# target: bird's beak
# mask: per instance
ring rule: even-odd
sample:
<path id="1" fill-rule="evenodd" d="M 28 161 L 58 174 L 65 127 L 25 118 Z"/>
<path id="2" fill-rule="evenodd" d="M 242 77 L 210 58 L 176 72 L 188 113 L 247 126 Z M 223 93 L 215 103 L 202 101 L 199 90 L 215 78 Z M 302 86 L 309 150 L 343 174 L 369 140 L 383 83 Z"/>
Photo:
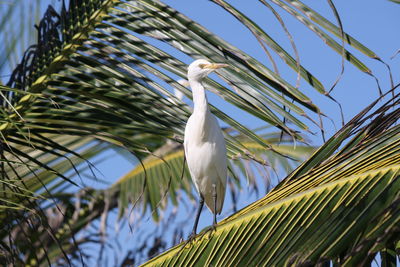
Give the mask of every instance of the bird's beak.
<path id="1" fill-rule="evenodd" d="M 204 69 L 209 69 L 213 70 L 222 68 L 227 67 L 230 65 L 219 63 L 212 63 L 210 64 L 205 64 L 201 67 Z"/>

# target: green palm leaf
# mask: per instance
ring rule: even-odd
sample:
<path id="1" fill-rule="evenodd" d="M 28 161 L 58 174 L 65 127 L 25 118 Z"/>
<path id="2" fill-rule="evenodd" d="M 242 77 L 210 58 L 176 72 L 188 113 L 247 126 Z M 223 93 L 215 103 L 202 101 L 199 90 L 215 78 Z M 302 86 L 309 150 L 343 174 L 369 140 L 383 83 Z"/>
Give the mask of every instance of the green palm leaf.
<path id="1" fill-rule="evenodd" d="M 272 0 L 274 3 L 293 15 L 293 17 L 297 19 L 304 24 L 311 30 L 313 31 L 323 40 L 336 51 L 340 53 L 341 50 L 334 48 L 340 46 L 333 39 L 323 32 L 309 21 L 308 21 L 302 16 L 295 9 L 299 10 L 302 14 L 315 23 L 319 25 L 337 37 L 341 38 L 341 32 L 340 28 L 311 8 L 305 4 L 298 0 L 290 0 L 286 2 L 279 0 Z M 369 57 L 380 60 L 379 56 L 348 34 L 344 32 L 344 41 L 349 45 L 353 47 Z M 353 61 L 349 55 L 346 59 L 357 66 L 361 71 L 367 71 L 368 69 L 363 63 L 359 63 L 358 64 L 359 60 Z"/>
<path id="2" fill-rule="evenodd" d="M 63 126 L 65 133 L 89 135 L 125 146 L 134 151 L 139 152 L 145 148 L 127 138 L 136 130 L 166 136 L 174 134 L 181 135 L 184 122 L 187 118 L 188 112 L 186 108 L 172 105 L 163 96 L 171 96 L 167 89 L 160 85 L 159 79 L 190 94 L 165 72 L 170 71 L 176 75 L 185 76 L 187 66 L 174 57 L 143 40 L 142 35 L 147 35 L 166 42 L 189 54 L 201 55 L 216 61 L 227 61 L 220 54 L 223 49 L 229 49 L 231 55 L 229 61 L 234 68 L 224 71 L 223 76 L 235 84 L 236 94 L 211 80 L 207 83 L 217 90 L 220 95 L 233 104 L 293 135 L 297 135 L 281 121 L 280 115 L 301 129 L 309 130 L 301 118 L 305 113 L 300 106 L 292 104 L 277 92 L 281 91 L 305 107 L 315 112 L 320 112 L 309 98 L 258 62 L 207 31 L 202 27 L 169 7 L 159 2 L 147 1 L 139 1 L 134 4 L 117 1 L 102 1 L 97 5 L 87 5 L 88 9 L 80 10 L 71 2 L 69 11 L 62 16 L 64 30 L 61 39 L 53 44 L 53 49 L 37 51 L 38 59 L 43 59 L 44 63 L 34 62 L 35 67 L 26 81 L 14 81 L 13 86 L 24 86 L 32 93 L 39 92 L 57 104 L 55 108 L 47 99 L 41 100 L 33 96 L 13 98 L 15 108 L 25 119 L 29 119 L 28 126 L 42 133 L 54 132 Z M 268 148 L 272 148 L 256 135 L 252 134 L 248 129 L 217 109 L 212 108 L 216 115 L 240 132 Z M 227 141 L 230 154 L 247 154 L 241 144 L 231 138 Z M 79 20 L 86 23 L 73 24 L 73 14 L 79 14 Z M 111 131 L 119 125 L 126 129 L 117 133 Z M 295 116 L 279 105 L 284 105 L 299 115 Z M 168 24 L 173 31 L 158 26 Z M 159 106 L 158 110 L 150 109 L 150 104 Z M 155 80 L 148 79 L 148 75 L 155 75 Z M 192 25 L 189 32 L 184 24 Z M 235 82 L 247 80 L 248 84 Z M 7 130 L 10 124 L 2 126 Z M 138 20 L 146 15 L 146 19 Z M 159 115 L 156 110 L 163 111 Z"/>
<path id="3" fill-rule="evenodd" d="M 190 96 L 190 92 L 174 81 L 172 75 L 184 77 L 186 73 L 186 64 L 168 53 L 157 48 L 146 36 L 163 41 L 194 57 L 205 57 L 215 61 L 226 62 L 225 53 L 232 68 L 222 71 L 222 77 L 233 86 L 236 93 L 210 79 L 205 83 L 228 102 L 298 138 L 297 133 L 282 121 L 282 117 L 300 129 L 309 130 L 302 118 L 307 116 L 303 108 L 319 114 L 318 109 L 307 96 L 256 60 L 209 32 L 204 28 L 178 12 L 158 1 L 138 1 L 134 2 L 110 1 L 86 1 L 85 8 L 81 8 L 74 2 L 70 2 L 68 10 L 64 5 L 59 19 L 51 8 L 41 25 L 49 25 L 47 32 L 42 32 L 43 38 L 33 52 L 36 57 L 29 64 L 28 57 L 14 73 L 9 85 L 25 90 L 29 93 L 8 90 L 6 96 L 12 103 L 5 103 L 6 110 L 1 127 L 4 138 L 19 133 L 26 141 L 25 146 L 32 145 L 25 127 L 38 135 L 58 133 L 61 129 L 64 134 L 94 137 L 126 148 L 130 151 L 139 154 L 149 149 L 150 144 L 137 143 L 130 137 L 139 132 L 161 137 L 177 136 L 181 140 L 184 124 L 190 112 L 186 107 L 167 100 L 171 95 L 162 83 L 166 83 L 177 88 Z M 212 111 L 229 125 L 255 142 L 273 151 L 271 145 L 245 127 L 213 106 Z M 260 161 L 255 155 L 251 155 L 239 141 L 227 136 L 229 155 L 239 155 Z M 306 74 L 313 79 L 312 85 L 321 91 L 321 85 L 315 78 Z M 293 68 L 293 60 L 280 48 L 279 52 L 285 54 Z M 279 92 L 293 99 L 297 104 L 292 103 L 283 96 Z M 61 26 L 61 31 L 54 27 L 59 22 Z M 45 44 L 50 38 L 52 43 Z M 308 72 L 302 67 L 303 74 Z"/>
<path id="4" fill-rule="evenodd" d="M 384 220 L 375 215 L 383 206 L 386 208 L 399 201 L 398 191 L 388 189 L 400 187 L 398 176 L 399 165 L 369 172 L 349 177 L 344 177 L 339 180 L 314 187 L 308 190 L 269 204 L 254 203 L 259 206 L 250 213 L 242 213 L 233 220 L 227 220 L 220 224 L 209 240 L 206 236 L 197 239 L 192 247 L 181 251 L 179 246 L 151 261 L 144 266 L 162 266 L 183 264 L 190 266 L 211 264 L 216 265 L 239 265 L 248 262 L 252 262 L 252 266 L 288 264 L 299 264 L 309 262 L 315 263 L 323 259 L 334 259 L 343 253 L 356 236 L 364 240 L 368 240 L 368 236 L 379 236 L 384 234 L 383 225 L 388 224 L 393 229 L 400 219 L 398 207 L 392 209 Z M 365 224 L 374 220 L 378 222 L 376 229 L 369 229 L 363 234 Z M 358 263 L 363 259 L 349 259 Z M 232 244 L 241 244 L 239 247 Z M 367 205 L 363 203 L 368 200 Z"/>
<path id="5" fill-rule="evenodd" d="M 373 106 L 371 105 L 352 121 L 350 131 L 344 132 L 347 139 L 356 133 L 343 149 L 328 159 L 320 158 L 318 164 L 303 174 L 296 172 L 263 198 L 220 222 L 215 233 L 198 236 L 192 245 L 183 248 L 181 244 L 149 261 L 145 266 L 155 266 L 178 265 L 193 266 L 197 264 L 223 266 L 247 264 L 258 266 L 313 264 L 331 260 L 352 266 L 369 263 L 377 252 L 397 241 L 399 231 L 397 226 L 400 221 L 400 209 L 398 205 L 400 198 L 400 161 L 398 155 L 398 148 L 400 144 L 400 127 L 392 124 L 399 118 L 399 109 L 389 112 L 390 108 L 398 105 L 398 94 L 393 102 L 388 102 L 376 112 L 366 116 Z M 316 154 L 321 153 L 331 144 L 335 144 L 335 137 L 327 142 Z M 363 126 L 365 119 L 376 117 L 368 124 Z M 384 130 L 374 131 L 379 123 Z M 343 144 L 344 137 L 338 142 Z M 304 164 L 315 160 L 312 158 Z"/>

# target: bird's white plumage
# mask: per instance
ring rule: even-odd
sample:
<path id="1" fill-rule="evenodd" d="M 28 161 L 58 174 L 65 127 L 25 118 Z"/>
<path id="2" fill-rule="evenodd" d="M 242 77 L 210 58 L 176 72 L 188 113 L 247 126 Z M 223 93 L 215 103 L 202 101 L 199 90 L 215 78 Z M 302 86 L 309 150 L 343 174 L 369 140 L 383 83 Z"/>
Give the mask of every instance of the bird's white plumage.
<path id="1" fill-rule="evenodd" d="M 188 75 L 188 80 L 193 92 L 194 110 L 187 123 L 185 130 L 184 146 L 187 162 L 192 179 L 199 193 L 203 196 L 205 203 L 211 212 L 219 214 L 221 212 L 225 196 L 225 192 L 227 175 L 227 161 L 225 141 L 220 127 L 215 117 L 211 113 L 207 104 L 207 100 L 201 80 L 209 74 L 213 69 L 201 68 L 212 64 L 204 60 L 197 60 L 189 66 Z M 215 189 L 217 200 L 216 210 L 214 210 L 214 204 L 213 193 Z"/>

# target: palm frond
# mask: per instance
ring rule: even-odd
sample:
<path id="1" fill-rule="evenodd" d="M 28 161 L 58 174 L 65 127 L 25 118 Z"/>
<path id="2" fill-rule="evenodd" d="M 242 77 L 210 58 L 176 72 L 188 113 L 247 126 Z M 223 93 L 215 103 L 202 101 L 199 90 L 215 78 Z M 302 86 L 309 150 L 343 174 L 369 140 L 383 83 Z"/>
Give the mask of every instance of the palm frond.
<path id="1" fill-rule="evenodd" d="M 319 110 L 306 95 L 256 60 L 209 32 L 205 28 L 168 6 L 158 1 L 85 1 L 80 4 L 71 1 L 68 8 L 63 5 L 59 16 L 50 6 L 39 26 L 39 43 L 26 52 L 23 60 L 13 73 L 8 86 L 28 92 L 24 94 L 16 90 L 3 90 L 5 96 L 2 101 L 5 111 L 1 127 L 4 138 L 19 134 L 27 147 L 32 145 L 29 135 L 55 134 L 61 131 L 65 134 L 97 138 L 126 148 L 133 153 L 139 154 L 157 147 L 149 143 L 138 143 L 131 136 L 144 133 L 163 138 L 175 135 L 178 140 L 182 140 L 183 127 L 190 111 L 185 105 L 170 102 L 166 97 L 172 97 L 166 84 L 177 88 L 190 97 L 190 92 L 175 81 L 175 77 L 186 75 L 186 64 L 168 52 L 158 49 L 148 37 L 165 42 L 178 50 L 195 58 L 204 57 L 214 61 L 230 63 L 232 67 L 221 72 L 222 78 L 233 87 L 233 92 L 210 78 L 205 84 L 230 103 L 295 137 L 300 138 L 295 129 L 288 128 L 286 121 L 305 131 L 310 131 L 303 118 L 308 116 L 306 111 L 319 114 Z M 271 145 L 219 109 L 212 107 L 212 111 L 221 119 L 236 130 L 271 151 L 276 152 Z M 240 155 L 245 158 L 261 161 L 234 138 L 227 136 L 228 148 L 230 156 Z M 324 93 L 321 83 L 302 67 L 301 72 L 318 91 Z M 280 54 L 285 54 L 290 66 L 294 66 L 293 59 L 278 46 Z M 283 95 L 292 99 L 294 104 Z"/>
<path id="2" fill-rule="evenodd" d="M 213 233 L 200 234 L 192 244 L 185 248 L 179 245 L 148 262 L 143 266 L 153 266 L 178 265 L 183 263 L 187 266 L 199 265 L 226 265 L 251 263 L 255 266 L 284 264 L 291 265 L 314 264 L 332 260 L 341 264 L 350 265 L 367 264 L 372 261 L 376 253 L 398 241 L 400 216 L 398 204 L 400 200 L 400 163 L 398 155 L 398 148 L 400 144 L 400 127 L 394 123 L 400 118 L 398 107 L 400 103 L 400 94 L 393 98 L 374 111 L 370 111 L 376 106 L 376 102 L 361 113 L 351 123 L 352 127 L 344 126 L 344 137 L 339 142 L 348 141 L 342 149 L 328 158 L 328 154 L 323 158 L 318 158 L 318 164 L 312 156 L 303 166 L 313 161 L 314 167 L 305 172 L 295 172 L 263 198 L 222 221 Z M 333 137 L 315 154 L 317 155 L 330 146 L 338 147 Z M 370 123 L 364 123 L 371 118 Z M 376 129 L 379 124 L 382 128 Z"/>
<path id="3" fill-rule="evenodd" d="M 315 32 L 318 36 L 337 52 L 340 53 L 340 45 L 325 33 L 321 31 L 322 30 L 311 23 L 311 22 L 315 23 L 324 29 L 333 34 L 337 37 L 341 39 L 341 33 L 340 28 L 307 5 L 302 2 L 298 0 L 290 0 L 286 2 L 279 0 L 272 0 L 275 4 L 290 13 L 295 18 L 301 22 L 311 30 Z M 381 60 L 378 55 L 347 33 L 344 33 L 344 41 L 349 45 L 356 49 L 367 56 L 371 58 Z M 357 67 L 361 70 L 365 72 L 369 72 L 369 68 L 365 66 L 365 64 L 361 63 L 359 59 L 351 58 L 355 56 L 349 56 L 348 51 L 347 54 L 346 59 Z M 310 20 L 305 19 L 301 14 L 301 13 L 309 19 Z"/>
<path id="4" fill-rule="evenodd" d="M 213 88 L 226 100 L 253 115 L 281 129 L 294 136 L 299 136 L 282 121 L 282 116 L 298 128 L 309 131 L 302 118 L 306 113 L 303 108 L 319 114 L 319 110 L 306 95 L 295 88 L 257 61 L 206 30 L 198 24 L 169 7 L 157 1 L 138 1 L 134 3 L 121 1 L 100 1 L 96 4 L 87 4 L 87 9 L 79 9 L 75 2 L 71 2 L 68 10 L 64 7 L 59 18 L 51 8 L 40 25 L 50 28 L 44 33 L 42 38 L 54 40 L 51 44 L 42 42 L 28 52 L 24 61 L 14 73 L 9 85 L 25 89 L 32 93 L 41 92 L 47 99 L 41 100 L 31 96 L 24 98 L 13 93 L 13 104 L 24 119 L 29 119 L 28 127 L 40 132 L 53 132 L 63 127 L 65 133 L 89 135 L 125 146 L 138 153 L 145 148 L 127 138 L 136 130 L 163 136 L 182 135 L 182 129 L 189 112 L 184 106 L 175 106 L 164 98 L 171 94 L 160 82 L 165 82 L 190 95 L 189 91 L 180 86 L 169 73 L 183 78 L 186 74 L 186 64 L 170 54 L 155 47 L 144 35 L 166 42 L 177 49 L 194 57 L 205 57 L 215 61 L 224 62 L 228 60 L 232 68 L 222 71 L 222 77 L 235 88 L 236 94 L 215 81 L 208 80 L 207 85 Z M 213 106 L 212 111 L 223 120 L 240 132 L 267 148 L 272 148 L 255 134 Z M 249 156 L 243 145 L 228 137 L 228 147 L 231 155 L 238 154 Z M 314 77 L 306 74 L 313 79 L 312 85 L 322 92 L 322 86 Z M 296 101 L 299 105 L 293 104 L 278 93 L 281 92 Z M 117 133 L 110 131 L 118 126 L 124 127 L 124 131 Z M 296 116 L 286 110 L 282 105 L 290 109 Z M 151 109 L 155 104 L 159 109 Z M 185 25 L 190 25 L 189 30 Z M 302 73 L 306 73 L 304 67 Z"/>

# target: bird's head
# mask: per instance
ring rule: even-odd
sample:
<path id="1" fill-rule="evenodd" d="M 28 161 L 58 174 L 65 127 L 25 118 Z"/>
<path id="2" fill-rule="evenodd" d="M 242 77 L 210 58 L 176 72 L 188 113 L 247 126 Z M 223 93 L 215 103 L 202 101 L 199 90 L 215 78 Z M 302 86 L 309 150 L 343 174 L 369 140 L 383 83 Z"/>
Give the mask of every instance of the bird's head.
<path id="1" fill-rule="evenodd" d="M 190 64 L 188 68 L 188 79 L 191 80 L 195 80 L 199 81 L 207 76 L 212 72 L 220 68 L 226 67 L 229 65 L 225 64 L 215 63 L 211 63 L 208 61 L 204 59 L 198 59 Z"/>

